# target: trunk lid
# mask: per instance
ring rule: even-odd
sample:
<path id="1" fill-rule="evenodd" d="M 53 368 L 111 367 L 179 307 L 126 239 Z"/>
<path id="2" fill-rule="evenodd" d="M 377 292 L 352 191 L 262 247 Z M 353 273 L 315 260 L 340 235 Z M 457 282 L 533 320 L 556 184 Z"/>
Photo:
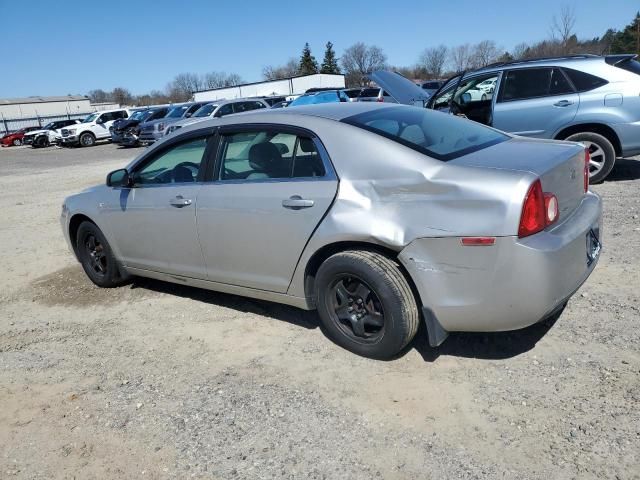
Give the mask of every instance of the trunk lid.
<path id="1" fill-rule="evenodd" d="M 449 163 L 457 165 L 499 169 L 527 172 L 533 173 L 540 178 L 543 191 L 554 194 L 558 198 L 559 214 L 558 223 L 562 223 L 579 205 L 584 196 L 584 146 L 575 143 L 514 137 L 510 140 L 450 161 Z"/>
<path id="2" fill-rule="evenodd" d="M 430 97 L 423 89 L 402 75 L 396 72 L 380 70 L 370 73 L 368 77 L 395 99 L 398 103 L 420 107 L 424 107 L 426 102 Z"/>

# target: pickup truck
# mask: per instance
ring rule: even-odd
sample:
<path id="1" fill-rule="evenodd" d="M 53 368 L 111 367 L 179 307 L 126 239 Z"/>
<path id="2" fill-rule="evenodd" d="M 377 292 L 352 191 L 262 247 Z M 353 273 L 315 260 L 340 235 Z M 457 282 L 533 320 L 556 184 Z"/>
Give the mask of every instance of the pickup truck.
<path id="1" fill-rule="evenodd" d="M 131 113 L 129 109 L 118 109 L 114 110 L 99 111 L 91 114 L 84 119 L 81 123 L 61 130 L 61 143 L 65 146 L 77 146 L 86 147 L 95 145 L 96 141 L 101 140 L 110 140 L 111 137 L 109 129 L 116 120 L 129 117 Z"/>

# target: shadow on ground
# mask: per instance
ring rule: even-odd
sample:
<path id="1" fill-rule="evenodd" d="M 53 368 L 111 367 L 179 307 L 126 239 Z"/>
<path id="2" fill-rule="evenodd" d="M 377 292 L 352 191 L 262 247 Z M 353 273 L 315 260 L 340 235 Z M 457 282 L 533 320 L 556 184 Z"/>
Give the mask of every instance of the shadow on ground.
<path id="1" fill-rule="evenodd" d="M 640 160 L 619 158 L 616 161 L 614 168 L 604 182 L 619 181 L 627 181 L 640 179 Z"/>

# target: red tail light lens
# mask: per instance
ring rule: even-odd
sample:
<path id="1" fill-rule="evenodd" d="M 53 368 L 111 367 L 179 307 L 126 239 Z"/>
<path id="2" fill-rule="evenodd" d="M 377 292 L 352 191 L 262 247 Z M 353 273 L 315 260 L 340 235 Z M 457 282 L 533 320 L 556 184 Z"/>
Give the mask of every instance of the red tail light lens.
<path id="1" fill-rule="evenodd" d="M 544 197 L 540 180 L 536 180 L 529 189 L 525 198 L 522 211 L 518 233 L 520 238 L 532 235 L 544 229 L 546 225 L 546 218 Z"/>
<path id="2" fill-rule="evenodd" d="M 524 202 L 519 226 L 518 235 L 521 238 L 532 235 L 541 231 L 546 227 L 557 221 L 559 216 L 559 206 L 557 198 L 553 193 L 543 193 L 540 180 L 538 178 L 530 187 L 525 198 Z"/>
<path id="3" fill-rule="evenodd" d="M 585 194 L 588 190 L 589 186 L 589 180 L 590 160 L 590 156 L 589 149 L 585 147 L 585 156 L 584 177 L 584 188 Z"/>

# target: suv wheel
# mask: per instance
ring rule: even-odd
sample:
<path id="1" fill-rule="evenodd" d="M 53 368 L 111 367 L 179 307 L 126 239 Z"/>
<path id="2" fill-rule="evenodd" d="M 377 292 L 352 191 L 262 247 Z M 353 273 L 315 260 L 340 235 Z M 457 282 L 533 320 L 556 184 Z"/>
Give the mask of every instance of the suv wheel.
<path id="1" fill-rule="evenodd" d="M 589 149 L 590 157 L 589 176 L 590 183 L 594 184 L 602 182 L 609 174 L 613 168 L 616 160 L 616 155 L 615 150 L 611 142 L 605 137 L 599 134 L 590 132 L 581 132 L 565 138 L 565 140 L 583 143 Z"/>
<path id="2" fill-rule="evenodd" d="M 87 147 L 94 146 L 96 141 L 95 137 L 92 133 L 86 132 L 80 135 L 79 142 L 82 147 Z"/>
<path id="3" fill-rule="evenodd" d="M 370 251 L 353 250 L 338 253 L 328 258 L 320 267 L 316 276 L 316 289 L 318 312 L 327 335 L 336 343 L 344 348 L 362 356 L 379 359 L 388 359 L 398 354 L 415 336 L 418 326 L 419 313 L 413 293 L 404 276 L 395 262 L 384 256 Z"/>

